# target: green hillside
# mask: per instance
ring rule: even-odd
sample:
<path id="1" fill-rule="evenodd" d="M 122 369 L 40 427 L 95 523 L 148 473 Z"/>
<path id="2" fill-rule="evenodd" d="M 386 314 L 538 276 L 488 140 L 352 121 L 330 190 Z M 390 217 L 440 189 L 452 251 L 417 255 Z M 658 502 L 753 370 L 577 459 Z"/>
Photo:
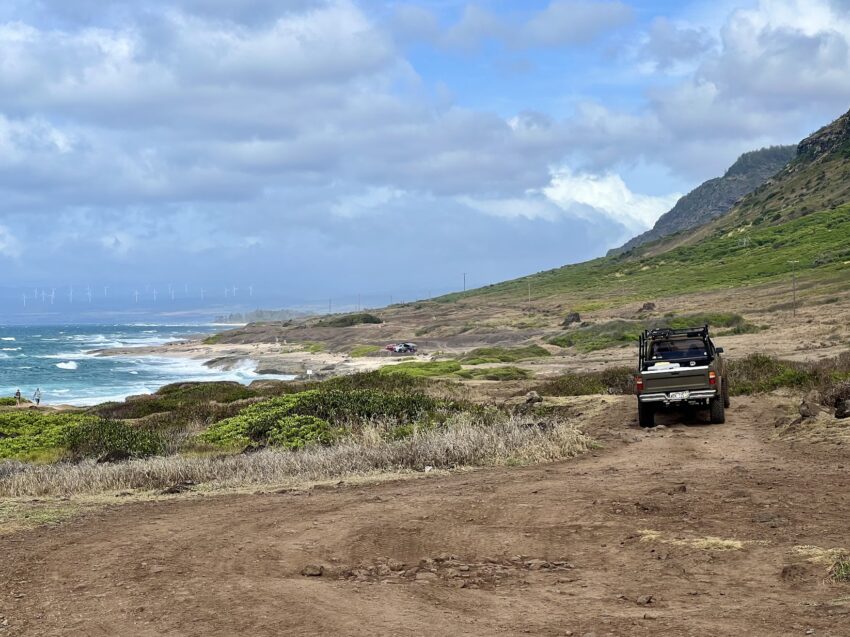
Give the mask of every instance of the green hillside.
<path id="1" fill-rule="evenodd" d="M 579 310 L 583 302 L 592 306 L 603 306 L 626 299 L 647 299 L 695 291 L 760 284 L 787 278 L 794 267 L 802 276 L 835 277 L 837 289 L 850 288 L 850 116 L 849 112 L 804 140 L 798 145 L 795 158 L 772 178 L 743 199 L 726 214 L 703 225 L 621 253 L 458 294 L 447 295 L 436 300 L 442 302 L 477 298 L 517 303 L 528 297 L 529 285 L 533 298 L 569 301 Z"/>
<path id="2" fill-rule="evenodd" d="M 470 292 L 443 296 L 437 301 L 451 302 L 463 299 L 495 300 L 499 299 L 520 301 L 527 296 L 530 282 L 533 299 L 564 297 L 576 301 L 597 301 L 603 303 L 610 297 L 632 297 L 646 299 L 693 291 L 753 285 L 788 278 L 794 266 L 802 274 L 813 273 L 827 278 L 846 273 L 846 285 L 850 288 L 850 204 L 836 209 L 811 214 L 780 225 L 746 227 L 690 245 L 681 246 L 655 256 L 621 256 L 601 258 L 478 289 Z"/>

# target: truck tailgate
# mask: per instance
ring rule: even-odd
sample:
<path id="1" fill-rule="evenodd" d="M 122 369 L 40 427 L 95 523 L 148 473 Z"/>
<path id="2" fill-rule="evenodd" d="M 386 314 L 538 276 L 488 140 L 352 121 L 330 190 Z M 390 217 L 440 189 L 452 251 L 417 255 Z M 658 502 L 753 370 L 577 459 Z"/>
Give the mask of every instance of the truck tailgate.
<path id="1" fill-rule="evenodd" d="M 708 389 L 712 388 L 709 382 L 709 367 L 673 367 L 656 370 L 649 370 L 642 373 L 644 384 L 644 393 L 663 393 L 675 391 Z"/>

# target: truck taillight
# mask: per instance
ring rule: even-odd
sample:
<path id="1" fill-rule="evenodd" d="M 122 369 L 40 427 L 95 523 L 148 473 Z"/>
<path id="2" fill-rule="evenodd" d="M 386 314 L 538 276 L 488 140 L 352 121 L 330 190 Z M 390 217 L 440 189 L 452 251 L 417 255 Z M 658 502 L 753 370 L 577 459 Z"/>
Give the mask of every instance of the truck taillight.
<path id="1" fill-rule="evenodd" d="M 712 385 L 716 385 L 717 381 L 716 373 L 713 371 L 709 371 L 709 384 Z"/>
<path id="2" fill-rule="evenodd" d="M 644 388 L 644 382 L 642 377 L 640 376 L 636 376 L 635 379 L 635 386 L 637 391 L 642 391 Z"/>

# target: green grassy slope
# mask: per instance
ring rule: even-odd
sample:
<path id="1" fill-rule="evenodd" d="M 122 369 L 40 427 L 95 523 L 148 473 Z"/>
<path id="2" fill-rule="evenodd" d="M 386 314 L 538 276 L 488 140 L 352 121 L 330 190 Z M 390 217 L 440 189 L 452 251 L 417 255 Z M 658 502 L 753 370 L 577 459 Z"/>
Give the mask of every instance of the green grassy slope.
<path id="1" fill-rule="evenodd" d="M 816 273 L 827 276 L 846 273 L 848 288 L 850 281 L 850 204 L 835 209 L 815 213 L 775 226 L 746 226 L 719 236 L 713 236 L 692 245 L 684 245 L 654 256 L 621 256 L 601 258 L 466 292 L 441 297 L 436 301 L 448 303 L 464 299 L 520 301 L 526 297 L 530 281 L 533 299 L 543 299 L 563 296 L 579 304 L 583 301 L 604 303 L 608 297 L 654 298 L 688 292 L 764 283 L 788 277 L 794 266 L 790 261 L 798 261 L 796 268 L 801 274 Z"/>

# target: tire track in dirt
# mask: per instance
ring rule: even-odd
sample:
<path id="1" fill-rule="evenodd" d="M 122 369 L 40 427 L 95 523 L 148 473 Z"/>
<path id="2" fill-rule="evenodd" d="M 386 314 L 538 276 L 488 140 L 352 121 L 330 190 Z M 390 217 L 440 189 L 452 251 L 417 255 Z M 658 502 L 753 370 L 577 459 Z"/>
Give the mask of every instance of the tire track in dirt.
<path id="1" fill-rule="evenodd" d="M 734 405 L 726 425 L 677 424 L 647 433 L 635 425 L 633 399 L 622 398 L 587 428 L 606 443 L 606 448 L 571 461 L 534 467 L 491 469 L 442 477 L 307 492 L 213 497 L 127 505 L 88 515 L 64 524 L 1 538 L 0 612 L 9 622 L 0 635 L 280 635 L 564 634 L 629 635 L 802 635 L 813 628 L 817 635 L 850 635 L 850 586 L 826 583 L 824 569 L 793 555 L 794 545 L 849 546 L 847 447 L 771 441 L 772 421 L 780 407 L 772 397 Z M 742 542 L 740 550 L 714 550 L 698 544 L 709 536 Z M 321 578 L 300 575 L 306 564 L 320 564 L 326 570 Z"/>

